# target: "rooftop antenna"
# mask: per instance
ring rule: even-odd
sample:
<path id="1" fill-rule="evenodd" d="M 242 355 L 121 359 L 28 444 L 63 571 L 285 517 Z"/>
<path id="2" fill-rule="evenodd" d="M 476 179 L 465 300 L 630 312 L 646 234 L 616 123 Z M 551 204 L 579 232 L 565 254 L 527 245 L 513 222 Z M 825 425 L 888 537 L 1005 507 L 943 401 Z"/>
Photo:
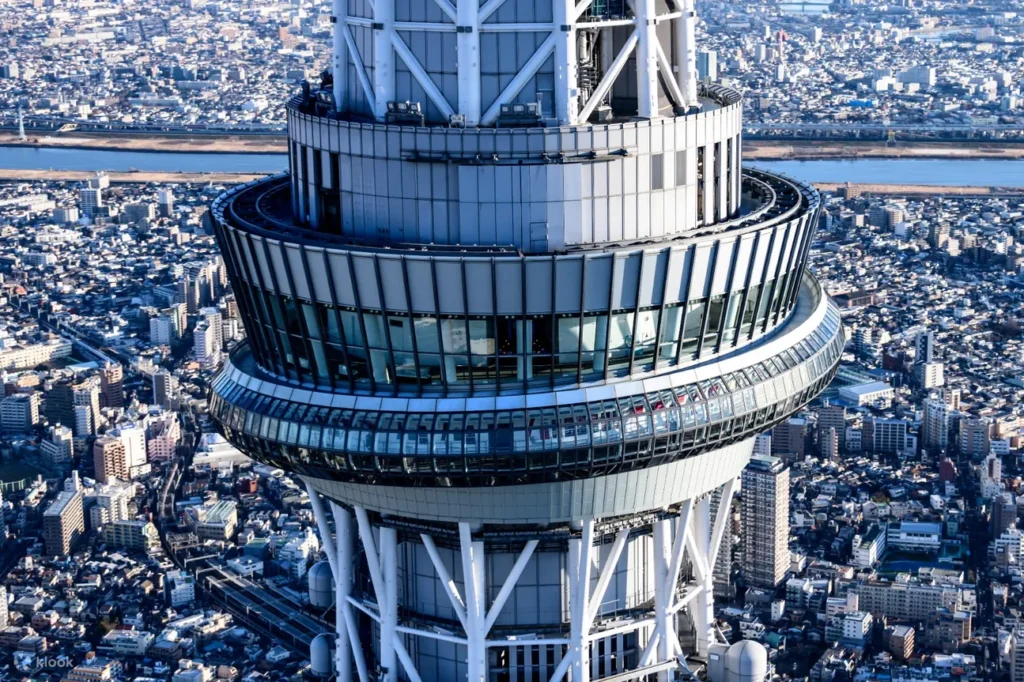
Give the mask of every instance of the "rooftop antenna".
<path id="1" fill-rule="evenodd" d="M 26 140 L 26 136 L 24 126 L 24 121 L 23 112 L 19 104 L 18 111 L 18 118 L 19 138 L 22 142 Z"/>

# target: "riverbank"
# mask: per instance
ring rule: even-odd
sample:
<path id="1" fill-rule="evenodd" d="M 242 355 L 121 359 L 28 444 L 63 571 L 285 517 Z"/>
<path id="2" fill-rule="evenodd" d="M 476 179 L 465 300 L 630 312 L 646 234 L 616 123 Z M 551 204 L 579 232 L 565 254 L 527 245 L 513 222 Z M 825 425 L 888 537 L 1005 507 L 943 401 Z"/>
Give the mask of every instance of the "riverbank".
<path id="1" fill-rule="evenodd" d="M 826 160 L 872 158 L 955 159 L 1024 159 L 1024 144 L 1006 144 L 973 142 L 953 143 L 907 142 L 888 145 L 880 141 L 851 142 L 841 141 L 825 141 L 755 140 L 745 139 L 743 146 L 743 157 L 750 160 Z M 101 149 L 109 151 L 144 151 L 176 153 L 287 153 L 287 139 L 285 135 L 171 135 L 165 136 L 122 134 L 99 135 L 71 133 L 43 136 L 30 135 L 25 142 L 12 133 L 0 133 L 0 146 L 40 148 L 84 149 Z"/>
<path id="2" fill-rule="evenodd" d="M 25 141 L 21 141 L 16 134 L 0 133 L 0 147 L 56 148 L 61 149 L 100 149 L 108 151 L 183 153 L 245 153 L 254 154 L 277 153 L 283 154 L 287 152 L 287 138 L 283 135 L 247 135 L 229 136 L 225 135 L 169 136 L 135 135 L 130 134 L 110 135 L 81 134 L 71 133 L 43 136 L 29 135 Z"/>
<path id="3" fill-rule="evenodd" d="M 944 195 L 951 196 L 1024 196 L 1024 188 L 965 186 L 949 186 L 917 184 L 842 183 L 819 182 L 811 183 L 821 191 L 837 192 L 841 190 L 862 195 L 920 197 Z M 219 185 L 228 185 L 249 182 L 265 177 L 267 174 L 230 173 L 145 172 L 109 172 L 109 177 L 113 183 L 208 183 Z M 0 169 L 0 181 L 19 181 L 23 182 L 44 181 L 64 181 L 83 182 L 95 176 L 92 171 Z"/>
<path id="4" fill-rule="evenodd" d="M 1001 187 L 943 186 L 937 185 L 850 183 L 811 183 L 820 191 L 836 192 L 843 190 L 849 195 L 893 196 L 906 197 L 967 196 L 981 196 L 1001 197 L 1024 196 L 1024 188 Z"/>
<path id="5" fill-rule="evenodd" d="M 1001 144 L 973 142 L 949 143 L 912 142 L 889 145 L 879 141 L 863 142 L 825 141 L 820 142 L 751 140 L 743 139 L 743 158 L 749 160 L 834 160 L 857 159 L 1018 159 L 1024 158 L 1024 144 Z"/>
<path id="6" fill-rule="evenodd" d="M 108 175 L 112 183 L 206 183 L 231 185 L 250 182 L 267 176 L 264 174 L 226 173 L 141 172 L 109 172 Z M 84 182 L 96 176 L 93 171 L 0 169 L 0 181 L 15 181 L 26 182 L 43 181 L 54 182 L 61 181 Z"/>

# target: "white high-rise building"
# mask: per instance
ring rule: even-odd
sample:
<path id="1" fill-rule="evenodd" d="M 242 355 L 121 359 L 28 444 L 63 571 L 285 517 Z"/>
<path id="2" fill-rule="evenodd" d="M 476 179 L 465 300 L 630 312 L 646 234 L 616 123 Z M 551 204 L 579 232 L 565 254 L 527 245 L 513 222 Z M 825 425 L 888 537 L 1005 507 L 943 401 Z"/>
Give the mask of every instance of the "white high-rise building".
<path id="1" fill-rule="evenodd" d="M 982 463 L 980 469 L 980 486 L 982 496 L 986 498 L 993 498 L 1000 494 L 1004 489 L 1002 478 L 1002 462 L 999 456 L 993 454 L 989 454 Z"/>
<path id="2" fill-rule="evenodd" d="M 73 390 L 73 397 L 75 408 L 75 423 L 74 436 L 85 437 L 96 434 L 99 429 L 100 411 L 100 401 L 101 389 L 99 377 L 91 377 L 76 385 Z M 89 409 L 80 411 L 78 407 L 85 407 Z"/>
<path id="3" fill-rule="evenodd" d="M 940 399 L 926 399 L 924 403 L 922 437 L 922 445 L 925 449 L 937 451 L 945 451 L 948 444 L 948 438 L 950 414 L 950 409 L 946 402 Z"/>
<path id="4" fill-rule="evenodd" d="M 289 576 L 294 580 L 300 580 L 305 576 L 314 555 L 319 549 L 320 544 L 315 535 L 307 527 L 307 532 L 301 536 L 290 539 L 286 544 L 277 551 L 277 558 L 287 564 Z"/>
<path id="5" fill-rule="evenodd" d="M 82 212 L 87 215 L 91 215 L 99 209 L 103 207 L 102 189 L 98 188 L 87 187 L 81 189 L 79 195 L 79 205 Z"/>
<path id="6" fill-rule="evenodd" d="M 196 327 L 194 334 L 194 347 L 197 361 L 205 367 L 212 368 L 218 366 L 222 358 L 223 344 L 223 328 L 221 312 L 216 308 L 203 308 L 200 312 L 201 318 Z"/>
<path id="7" fill-rule="evenodd" d="M 133 472 L 147 463 L 146 433 L 144 429 L 134 425 L 123 426 L 118 429 L 118 437 L 124 446 L 126 464 L 129 470 Z"/>
<path id="8" fill-rule="evenodd" d="M 1024 682 L 1024 628 L 1018 627 L 1012 634 L 1010 640 L 1010 682 Z"/>
<path id="9" fill-rule="evenodd" d="M 155 345 L 169 345 L 177 339 L 176 327 L 173 319 L 167 316 L 153 317 L 149 321 L 150 339 L 151 343 Z"/>
<path id="10" fill-rule="evenodd" d="M 43 459 L 50 468 L 58 470 L 63 470 L 70 466 L 73 460 L 74 453 L 73 442 L 73 433 L 71 429 L 59 424 L 49 427 L 46 438 L 40 444 L 40 451 Z"/>
<path id="11" fill-rule="evenodd" d="M 932 361 L 914 365 L 914 374 L 915 380 L 920 388 L 927 390 L 944 386 L 944 363 L 936 361 Z"/>
<path id="12" fill-rule="evenodd" d="M 772 590 L 782 582 L 790 566 L 789 535 L 789 511 L 790 475 L 789 470 L 778 457 L 754 456 L 742 474 L 742 529 L 744 541 L 743 574 L 748 585 Z"/>
<path id="13" fill-rule="evenodd" d="M 75 421 L 74 426 L 74 435 L 80 437 L 86 437 L 95 433 L 95 425 L 92 408 L 88 405 L 75 405 L 74 408 Z"/>
<path id="14" fill-rule="evenodd" d="M 133 496 L 133 489 L 131 485 L 105 484 L 96 488 L 90 497 L 94 497 L 94 503 L 89 509 L 90 524 L 93 530 L 98 530 L 110 523 L 129 520 L 129 503 Z"/>
<path id="15" fill-rule="evenodd" d="M 164 579 L 165 594 L 169 605 L 173 608 L 179 608 L 185 606 L 193 605 L 196 597 L 195 586 L 195 578 L 189 573 L 182 570 L 175 570 L 166 573 Z"/>
<path id="16" fill-rule="evenodd" d="M 151 420 L 147 427 L 147 449 L 148 457 L 151 462 L 158 462 L 170 460 L 174 456 L 177 447 L 181 441 L 181 429 L 177 414 L 173 412 L 165 412 Z"/>

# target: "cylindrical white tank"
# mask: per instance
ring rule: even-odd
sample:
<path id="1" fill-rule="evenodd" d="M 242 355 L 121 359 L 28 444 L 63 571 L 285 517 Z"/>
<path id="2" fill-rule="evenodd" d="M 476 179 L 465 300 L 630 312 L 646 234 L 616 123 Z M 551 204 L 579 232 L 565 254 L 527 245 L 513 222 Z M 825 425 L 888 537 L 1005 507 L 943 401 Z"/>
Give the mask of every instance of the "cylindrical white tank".
<path id="1" fill-rule="evenodd" d="M 745 640 L 733 644 L 729 649 L 725 658 L 726 673 L 728 682 L 764 682 L 768 672 L 768 658 L 767 651 L 764 646 L 757 642 L 749 640 Z"/>
<path id="2" fill-rule="evenodd" d="M 311 671 L 313 675 L 319 678 L 325 678 L 329 677 L 333 674 L 332 659 L 332 637 L 326 633 L 322 633 L 314 638 L 311 643 L 310 648 Z"/>
<path id="3" fill-rule="evenodd" d="M 335 591 L 332 571 L 328 561 L 320 561 L 312 567 L 308 574 L 309 598 L 312 607 L 325 609 L 335 604 Z"/>

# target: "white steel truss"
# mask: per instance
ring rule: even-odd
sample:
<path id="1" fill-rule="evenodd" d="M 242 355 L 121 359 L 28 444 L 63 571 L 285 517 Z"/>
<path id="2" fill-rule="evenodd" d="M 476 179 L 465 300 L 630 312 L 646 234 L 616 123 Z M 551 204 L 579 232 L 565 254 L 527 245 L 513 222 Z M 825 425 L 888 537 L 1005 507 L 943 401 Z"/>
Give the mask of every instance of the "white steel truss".
<path id="1" fill-rule="evenodd" d="M 458 523 L 458 556 L 463 576 L 462 588 L 454 581 L 430 533 L 419 536 L 462 631 L 459 635 L 442 629 L 402 624 L 399 619 L 398 586 L 398 532 L 387 525 L 372 526 L 367 510 L 357 506 L 351 511 L 331 501 L 336 534 L 331 535 L 323 502 L 309 482 L 306 486 L 336 585 L 336 632 L 335 663 L 338 682 L 398 682 L 401 670 L 410 682 L 423 682 L 406 645 L 408 637 L 430 638 L 465 646 L 469 682 L 487 682 L 489 647 L 555 647 L 563 653 L 547 682 L 590 682 L 594 668 L 590 660 L 597 640 L 637 632 L 643 649 L 637 664 L 647 674 L 657 674 L 659 681 L 675 680 L 680 670 L 686 670 L 686 654 L 680 645 L 677 627 L 681 610 L 686 610 L 697 632 L 697 654 L 704 656 L 718 635 L 714 623 L 712 572 L 728 522 L 735 481 L 731 480 L 718 489 L 722 497 L 714 520 L 710 514 L 710 495 L 682 502 L 672 515 L 655 520 L 650 528 L 654 544 L 654 607 L 649 612 L 599 628 L 601 607 L 633 532 L 644 533 L 643 527 L 623 527 L 617 531 L 603 563 L 595 539 L 596 518 L 585 518 L 569 539 L 565 578 L 568 593 L 566 637 L 490 637 L 493 628 L 535 552 L 540 540 L 528 539 L 493 600 L 487 581 L 485 546 L 470 523 Z M 359 559 L 353 548 L 358 540 L 366 560 L 373 594 L 366 598 L 353 593 L 353 567 Z M 374 621 L 378 638 L 373 648 L 360 641 L 354 608 Z M 364 651 L 376 651 L 380 677 L 370 677 Z M 694 579 L 682 581 L 687 565 Z"/>
<path id="2" fill-rule="evenodd" d="M 496 23 L 487 21 L 503 4 L 517 0 L 432 0 L 444 16 L 441 21 L 421 22 L 395 20 L 396 0 L 366 0 L 373 18 L 347 16 L 345 0 L 333 0 L 333 91 L 335 102 L 344 103 L 351 86 L 348 67 L 350 62 L 375 118 L 384 120 L 388 103 L 396 98 L 396 57 L 401 60 L 430 100 L 446 119 L 461 113 L 467 126 L 495 124 L 503 104 L 512 103 L 553 53 L 554 57 L 554 114 L 559 125 L 584 125 L 597 107 L 605 101 L 630 56 L 636 51 L 637 81 L 637 116 L 652 118 L 659 115 L 659 73 L 673 105 L 688 111 L 698 106 L 693 0 L 674 0 L 675 10 L 657 15 L 655 0 L 627 0 L 634 16 L 623 19 L 592 19 L 583 17 L 593 0 L 552 0 L 552 23 Z M 486 32 L 502 33 L 531 32 L 548 34 L 537 49 L 484 112 L 482 98 L 480 34 Z M 458 101 L 450 102 L 398 32 L 456 32 Z M 601 81 L 585 102 L 581 101 L 577 75 L 577 35 L 580 30 L 595 31 L 600 37 Z M 372 82 L 350 29 L 355 25 L 373 29 L 373 71 Z M 672 63 L 657 36 L 657 25 L 672 21 Z M 633 27 L 632 32 L 613 60 L 612 28 Z"/>

